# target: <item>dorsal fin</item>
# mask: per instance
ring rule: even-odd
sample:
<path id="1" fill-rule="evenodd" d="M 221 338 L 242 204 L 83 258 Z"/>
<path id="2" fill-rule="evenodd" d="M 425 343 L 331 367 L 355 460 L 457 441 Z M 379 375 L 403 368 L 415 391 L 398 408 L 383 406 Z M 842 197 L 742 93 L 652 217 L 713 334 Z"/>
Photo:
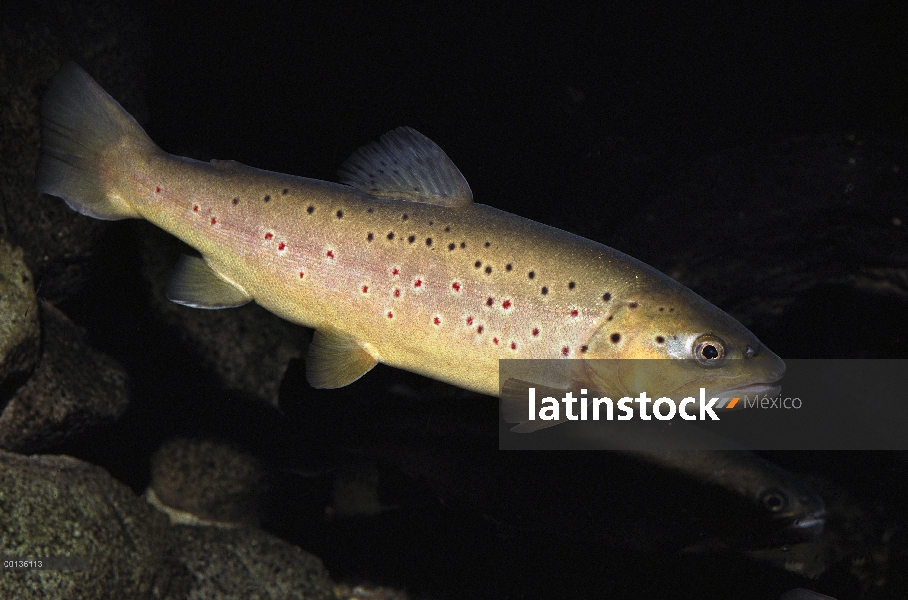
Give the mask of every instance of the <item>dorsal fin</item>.
<path id="1" fill-rule="evenodd" d="M 372 196 L 441 205 L 450 207 L 466 205 L 472 203 L 472 193 L 466 180 L 444 151 L 428 138 L 410 127 L 399 127 L 381 136 L 379 140 L 366 145 L 355 151 L 339 170 L 341 182 L 352 186 Z"/>

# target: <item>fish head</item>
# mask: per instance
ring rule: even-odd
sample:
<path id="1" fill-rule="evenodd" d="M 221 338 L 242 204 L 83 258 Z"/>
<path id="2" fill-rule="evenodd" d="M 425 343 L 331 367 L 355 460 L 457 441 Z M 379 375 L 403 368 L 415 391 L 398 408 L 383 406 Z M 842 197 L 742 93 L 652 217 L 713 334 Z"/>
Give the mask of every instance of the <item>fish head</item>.
<path id="1" fill-rule="evenodd" d="M 584 358 L 595 360 L 590 368 L 594 381 L 591 385 L 603 392 L 625 395 L 635 395 L 644 390 L 653 397 L 668 397 L 676 400 L 699 396 L 701 386 L 710 397 L 717 396 L 723 399 L 734 397 L 777 395 L 781 389 L 778 383 L 785 371 L 785 364 L 777 355 L 763 345 L 754 334 L 729 315 L 673 280 L 670 288 L 631 293 L 601 318 L 598 327 L 588 341 Z"/>
<path id="2" fill-rule="evenodd" d="M 824 530 L 826 513 L 824 500 L 805 484 L 786 473 L 786 479 L 779 478 L 781 482 L 758 491 L 753 499 L 762 517 L 761 521 L 764 525 L 761 542 L 776 546 L 812 541 L 820 537 Z M 759 532 L 759 528 L 753 530 Z"/>

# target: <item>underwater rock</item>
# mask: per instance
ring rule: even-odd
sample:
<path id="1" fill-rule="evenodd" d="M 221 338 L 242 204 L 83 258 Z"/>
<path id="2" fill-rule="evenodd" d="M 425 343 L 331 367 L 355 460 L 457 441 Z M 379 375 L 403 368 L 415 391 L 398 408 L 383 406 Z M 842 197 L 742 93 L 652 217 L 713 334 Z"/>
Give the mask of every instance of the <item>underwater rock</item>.
<path id="1" fill-rule="evenodd" d="M 297 547 L 254 528 L 238 529 L 176 525 L 174 529 L 180 546 L 180 561 L 188 570 L 194 581 L 190 597 L 202 599 L 230 598 L 289 599 L 312 600 L 335 600 L 333 584 L 321 560 Z"/>
<path id="2" fill-rule="evenodd" d="M 0 581 L 0 598 L 78 598 L 86 600 L 116 598 L 171 600 L 190 598 L 268 598 L 333 599 L 334 585 L 320 559 L 255 528 L 237 528 L 170 526 L 168 519 L 100 468 L 67 456 L 24 456 L 0 451 L 0 555 L 22 558 L 51 557 L 88 557 L 88 570 L 8 570 Z"/>
<path id="3" fill-rule="evenodd" d="M 260 502 L 264 489 L 264 474 L 260 462 L 255 458 L 238 450 L 231 445 L 208 440 L 177 439 L 167 443 L 158 450 L 152 460 L 152 483 L 145 496 L 154 505 L 168 515 L 173 523 L 217 525 L 227 527 L 257 526 L 259 519 Z"/>
<path id="4" fill-rule="evenodd" d="M 19 248 L 14 248 L 7 243 L 0 241 L 0 389 L 0 393 L 16 388 L 32 370 L 37 362 L 40 352 L 40 331 L 38 307 L 31 273 L 23 260 L 23 251 Z"/>
<path id="5" fill-rule="evenodd" d="M 141 90 L 145 79 L 138 74 L 143 59 L 134 44 L 138 37 L 133 35 L 143 20 L 138 10 L 114 3 L 48 4 L 50 11 L 34 6 L 26 10 L 4 10 L 0 17 L 0 95 L 4 105 L 0 114 L 0 233 L 24 248 L 25 260 L 31 267 L 42 297 L 55 302 L 71 297 L 83 288 L 89 273 L 88 265 L 108 224 L 77 214 L 56 198 L 39 194 L 34 189 L 34 176 L 39 154 L 39 102 L 46 83 L 65 58 L 71 58 L 90 70 L 141 123 L 147 120 L 147 112 Z"/>
<path id="6" fill-rule="evenodd" d="M 301 356 L 312 336 L 303 328 L 283 320 L 253 303 L 231 310 L 199 310 L 174 304 L 165 297 L 164 290 L 184 246 L 171 236 L 144 223 L 136 224 L 143 260 L 143 272 L 152 289 L 152 306 L 165 322 L 176 329 L 183 344 L 199 356 L 200 362 L 217 374 L 226 389 L 239 391 L 251 397 L 277 406 L 278 390 L 290 361 Z"/>
<path id="7" fill-rule="evenodd" d="M 185 571 L 173 556 L 174 534 L 165 517 L 141 500 L 126 486 L 116 481 L 103 469 L 67 456 L 25 456 L 0 451 L 0 554 L 18 557 L 89 557 L 88 570 L 6 570 L 0 580 L 0 598 L 83 598 L 182 599 L 187 597 L 190 582 Z"/>
<path id="8" fill-rule="evenodd" d="M 46 302 L 40 304 L 43 344 L 41 360 L 29 379 L 13 392 L 12 396 L 0 416 L 0 448 L 26 453 L 36 452 L 55 447 L 64 441 L 78 436 L 86 429 L 117 419 L 128 407 L 127 376 L 120 366 L 110 357 L 92 349 L 83 340 L 83 332 L 60 311 Z"/>

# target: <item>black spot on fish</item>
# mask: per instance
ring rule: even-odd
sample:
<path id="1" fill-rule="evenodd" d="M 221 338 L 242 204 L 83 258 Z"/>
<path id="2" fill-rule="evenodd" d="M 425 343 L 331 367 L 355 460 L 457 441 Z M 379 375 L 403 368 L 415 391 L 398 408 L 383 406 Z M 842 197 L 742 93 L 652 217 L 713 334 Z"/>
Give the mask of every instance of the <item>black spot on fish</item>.
<path id="1" fill-rule="evenodd" d="M 429 226 L 433 226 L 434 224 L 434 222 L 432 221 L 430 221 L 428 222 Z"/>
<path id="2" fill-rule="evenodd" d="M 460 244 L 460 248 L 463 249 L 467 248 L 466 247 L 466 243 L 465 242 L 461 242 Z"/>
<path id="3" fill-rule="evenodd" d="M 307 213 L 311 215 L 314 211 L 315 210 L 314 206 L 310 205 L 307 209 Z"/>
<path id="4" fill-rule="evenodd" d="M 655 338 L 655 341 L 659 344 L 661 344 L 665 342 L 665 338 L 664 337 L 660 335 Z"/>
<path id="5" fill-rule="evenodd" d="M 574 281 L 570 281 L 568 284 L 568 288 L 572 290 L 576 287 L 576 283 Z"/>
<path id="6" fill-rule="evenodd" d="M 410 235 L 408 238 L 408 242 L 412 244 L 413 243 L 415 242 L 415 235 Z"/>
<path id="7" fill-rule="evenodd" d="M 664 312 L 665 308 L 663 307 L 659 307 L 659 312 Z"/>
<path id="8" fill-rule="evenodd" d="M 478 269 L 481 268 L 482 264 L 481 261 L 477 261 L 474 263 L 474 267 Z"/>
<path id="9" fill-rule="evenodd" d="M 621 337 L 620 333 L 612 333 L 610 337 L 611 341 L 616 344 L 620 342 Z"/>
<path id="10" fill-rule="evenodd" d="M 528 278 L 532 280 L 533 279 L 535 278 L 535 272 L 533 271 L 529 271 L 528 274 Z"/>
<path id="11" fill-rule="evenodd" d="M 492 267 L 490 266 L 486 266 L 485 271 L 486 274 L 491 274 L 492 270 Z"/>
<path id="12" fill-rule="evenodd" d="M 606 320 L 609 321 L 611 321 L 613 319 L 613 315 L 609 315 Z"/>
<path id="13" fill-rule="evenodd" d="M 543 295 L 547 295 L 548 293 L 548 288 L 547 286 L 543 286 L 541 289 L 541 294 Z"/>
<path id="14" fill-rule="evenodd" d="M 394 232 L 389 232 L 387 235 L 387 239 L 389 240 L 393 240 L 394 238 Z"/>
<path id="15" fill-rule="evenodd" d="M 513 267 L 512 264 L 508 263 L 505 267 L 505 270 L 509 272 L 512 271 Z"/>
<path id="16" fill-rule="evenodd" d="M 373 207 L 369 207 L 367 210 L 367 213 L 372 214 L 374 212 L 374 208 Z"/>
<path id="17" fill-rule="evenodd" d="M 488 297 L 486 303 L 487 306 L 489 307 L 493 306 L 494 302 L 493 297 Z"/>
<path id="18" fill-rule="evenodd" d="M 605 292 L 602 297 L 603 301 L 607 302 L 610 301 L 611 297 L 612 297 L 610 293 L 609 292 Z"/>
<path id="19" fill-rule="evenodd" d="M 284 188 L 283 190 L 282 188 L 282 195 L 287 195 L 289 193 L 289 189 L 288 188 Z"/>
<path id="20" fill-rule="evenodd" d="M 581 353 L 586 353 L 588 350 L 588 346 L 584 345 L 583 347 L 582 345 L 580 349 Z"/>
<path id="21" fill-rule="evenodd" d="M 487 241 L 484 245 L 486 248 L 490 247 L 491 243 Z"/>
<path id="22" fill-rule="evenodd" d="M 371 232 L 369 232 L 367 236 L 367 240 L 370 242 L 374 240 L 374 234 Z"/>
<path id="23" fill-rule="evenodd" d="M 265 203 L 269 202 L 271 198 L 270 195 L 265 195 L 263 200 L 264 200 Z"/>
<path id="24" fill-rule="evenodd" d="M 628 307 L 631 309 L 634 309 L 638 307 L 639 306 L 637 302 L 633 301 L 632 301 L 628 303 Z"/>
<path id="25" fill-rule="evenodd" d="M 445 227 L 444 231 L 447 233 L 449 233 L 451 230 L 450 226 L 446 226 L 448 227 Z"/>
<path id="26" fill-rule="evenodd" d="M 433 241 L 431 237 L 427 238 L 426 238 L 425 242 L 426 246 L 431 246 Z"/>
<path id="27" fill-rule="evenodd" d="M 338 219 L 342 219 L 344 214 L 342 210 L 338 210 L 336 213 L 336 215 Z"/>
<path id="28" fill-rule="evenodd" d="M 457 246 L 453 243 L 449 243 L 448 247 L 449 251 L 453 251 L 456 247 Z"/>
<path id="29" fill-rule="evenodd" d="M 408 216 L 407 214 L 403 214 L 402 216 L 402 220 L 404 221 L 408 220 Z"/>
<path id="30" fill-rule="evenodd" d="M 234 197 L 232 201 L 233 206 L 234 205 L 238 205 L 239 201 L 239 199 L 238 197 Z"/>

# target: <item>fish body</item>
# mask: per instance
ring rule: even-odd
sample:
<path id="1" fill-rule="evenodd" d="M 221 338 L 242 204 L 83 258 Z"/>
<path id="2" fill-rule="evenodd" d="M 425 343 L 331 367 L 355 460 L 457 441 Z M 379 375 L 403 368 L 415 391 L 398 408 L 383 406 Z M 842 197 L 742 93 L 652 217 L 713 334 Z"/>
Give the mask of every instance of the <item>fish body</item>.
<path id="1" fill-rule="evenodd" d="M 784 371 L 784 364 L 737 321 L 669 277 L 623 253 L 593 241 L 475 202 L 466 180 L 440 148 L 413 129 L 400 128 L 356 152 L 342 168 L 343 185 L 261 170 L 230 161 L 202 162 L 165 153 L 150 140 L 138 124 L 77 65 L 68 62 L 51 81 L 43 101 L 42 155 L 36 180 L 38 190 L 64 198 L 78 212 L 105 219 L 144 218 L 186 242 L 202 256 L 183 260 L 167 294 L 176 302 L 204 308 L 222 308 L 254 301 L 283 318 L 316 329 L 307 365 L 309 381 L 317 387 L 339 387 L 359 378 L 379 361 L 486 394 L 499 396 L 498 361 L 504 358 L 680 358 L 700 360 L 702 366 L 689 367 L 671 387 L 695 390 L 701 385 L 748 391 L 769 391 Z M 609 374 L 589 374 L 591 388 L 608 389 Z"/>
<path id="2" fill-rule="evenodd" d="M 130 115 L 76 64 L 67 62 L 51 80 L 42 102 L 42 153 L 35 181 L 38 191 L 63 198 L 76 211 L 101 219 L 143 218 L 178 237 L 202 255 L 183 258 L 166 292 L 174 302 L 201 308 L 228 308 L 254 301 L 286 320 L 316 329 L 306 362 L 308 382 L 319 388 L 337 388 L 355 381 L 381 362 L 502 399 L 504 414 L 526 414 L 520 398 L 503 396 L 499 380 L 499 359 L 576 359 L 561 380 L 536 382 L 556 389 L 575 384 L 611 394 L 636 396 L 643 381 L 651 395 L 695 396 L 702 386 L 710 396 L 773 393 L 786 366 L 740 323 L 679 283 L 628 255 L 588 239 L 474 202 L 465 178 L 439 146 L 410 128 L 399 128 L 355 152 L 341 168 L 342 184 L 260 170 L 231 161 L 203 162 L 166 153 L 153 143 Z M 708 453 L 696 455 L 650 452 L 640 456 L 743 493 L 766 512 L 771 523 L 817 534 L 822 528 L 823 502 L 798 482 L 793 483 L 754 457 Z M 638 365 L 655 363 L 658 370 L 644 373 Z M 594 360 L 586 359 L 667 359 L 658 361 Z M 518 425 L 528 432 L 539 427 L 538 423 Z"/>

